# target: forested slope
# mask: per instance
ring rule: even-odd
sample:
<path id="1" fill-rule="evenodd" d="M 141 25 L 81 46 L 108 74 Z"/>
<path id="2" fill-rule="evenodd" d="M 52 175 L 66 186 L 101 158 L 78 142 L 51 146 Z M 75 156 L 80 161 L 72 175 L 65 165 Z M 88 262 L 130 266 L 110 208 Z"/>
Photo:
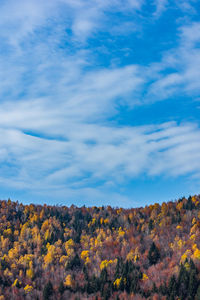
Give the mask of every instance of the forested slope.
<path id="1" fill-rule="evenodd" d="M 122 299 L 200 299 L 200 196 L 194 196 L 187 199 L 183 198 L 177 201 L 147 206 L 143 208 L 129 209 L 106 207 L 84 207 L 78 208 L 74 206 L 69 207 L 30 205 L 24 205 L 10 201 L 0 201 L 0 299 Z"/>

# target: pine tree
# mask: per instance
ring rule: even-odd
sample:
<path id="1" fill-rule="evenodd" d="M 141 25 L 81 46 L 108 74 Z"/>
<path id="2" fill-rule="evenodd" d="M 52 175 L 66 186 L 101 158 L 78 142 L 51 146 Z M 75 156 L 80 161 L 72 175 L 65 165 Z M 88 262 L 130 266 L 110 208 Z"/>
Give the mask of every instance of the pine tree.
<path id="1" fill-rule="evenodd" d="M 153 220 L 151 218 L 148 225 L 149 230 L 151 231 L 153 228 Z"/>
<path id="2" fill-rule="evenodd" d="M 193 298 L 195 295 L 197 290 L 198 284 L 197 277 L 196 279 L 196 274 L 195 270 L 191 270 L 190 273 L 189 282 L 189 286 L 188 291 L 191 298 Z"/>
<path id="3" fill-rule="evenodd" d="M 185 267 L 181 264 L 180 270 L 179 272 L 177 284 L 179 297 L 180 296 L 182 299 L 186 299 L 188 294 L 189 280 L 189 276 L 188 272 Z"/>
<path id="4" fill-rule="evenodd" d="M 49 282 L 44 286 L 43 294 L 43 298 L 44 300 L 48 300 L 53 294 L 53 287 L 51 281 L 47 281 Z"/>
<path id="5" fill-rule="evenodd" d="M 173 275 L 170 279 L 169 283 L 168 290 L 169 299 L 174 299 L 177 292 L 177 285 L 175 276 Z"/>
<path id="6" fill-rule="evenodd" d="M 62 295 L 64 293 L 65 289 L 63 282 L 61 280 L 59 287 L 59 293 Z"/>
<path id="7" fill-rule="evenodd" d="M 200 286 L 199 284 L 195 298 L 195 300 L 200 300 Z"/>
<path id="8" fill-rule="evenodd" d="M 159 250 L 156 246 L 154 242 L 153 242 L 150 248 L 148 255 L 148 257 L 150 265 L 156 264 L 160 258 L 160 254 Z"/>

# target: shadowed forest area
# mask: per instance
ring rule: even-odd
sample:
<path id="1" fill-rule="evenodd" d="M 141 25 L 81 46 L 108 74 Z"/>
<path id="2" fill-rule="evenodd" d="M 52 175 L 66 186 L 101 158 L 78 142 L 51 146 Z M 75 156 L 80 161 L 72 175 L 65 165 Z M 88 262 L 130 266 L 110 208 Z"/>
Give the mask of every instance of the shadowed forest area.
<path id="1" fill-rule="evenodd" d="M 67 207 L 40 205 L 25 205 L 10 201 L 0 201 L 0 300 L 7 299 L 70 299 L 74 300 L 83 299 L 99 300 L 114 299 L 118 300 L 133 299 L 164 299 L 168 300 L 179 299 L 200 299 L 200 196 L 194 196 L 187 199 L 183 197 L 177 201 L 151 205 L 141 208 L 128 209 L 107 207 L 84 207 L 79 208 L 75 206 Z"/>

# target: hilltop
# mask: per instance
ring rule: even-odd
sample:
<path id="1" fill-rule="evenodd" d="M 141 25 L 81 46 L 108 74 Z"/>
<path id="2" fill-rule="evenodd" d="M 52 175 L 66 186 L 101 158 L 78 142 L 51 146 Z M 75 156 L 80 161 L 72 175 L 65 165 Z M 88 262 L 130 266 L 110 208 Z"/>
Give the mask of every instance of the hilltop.
<path id="1" fill-rule="evenodd" d="M 183 197 L 177 201 L 151 205 L 141 208 L 128 209 L 107 207 L 64 207 L 43 205 L 25 205 L 10 201 L 0 201 L 0 300 L 7 299 L 125 299 L 200 299 L 200 196 L 194 196 L 187 199 Z"/>

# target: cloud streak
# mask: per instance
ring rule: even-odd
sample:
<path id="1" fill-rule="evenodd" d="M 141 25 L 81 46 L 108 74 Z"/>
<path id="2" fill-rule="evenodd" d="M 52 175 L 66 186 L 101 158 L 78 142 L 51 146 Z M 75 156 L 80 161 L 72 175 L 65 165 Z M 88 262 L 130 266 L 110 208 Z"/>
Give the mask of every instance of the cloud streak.
<path id="1" fill-rule="evenodd" d="M 50 191 L 59 187 L 71 189 L 71 190 L 85 188 L 97 184 L 101 189 L 108 181 L 114 184 L 121 183 L 129 178 L 137 177 L 142 174 L 153 175 L 173 176 L 174 177 L 187 174 L 198 174 L 200 165 L 199 166 L 200 131 L 198 127 L 192 124 L 186 124 L 178 125 L 172 122 L 153 126 L 116 128 L 112 127 L 106 127 L 90 124 L 77 124 L 70 129 L 72 130 L 66 130 L 64 141 L 57 140 L 32 136 L 19 130 L 7 129 L 2 129 L 0 133 L 1 139 L 1 144 L 2 162 L 11 164 L 9 167 L 2 165 L 1 172 L 4 176 L 5 184 L 19 188 L 25 188 L 36 190 L 48 189 Z"/>
<path id="2" fill-rule="evenodd" d="M 151 178 L 158 176 L 167 177 L 190 176 L 199 177 L 200 129 L 196 123 L 161 122 L 156 126 L 152 120 L 152 125 L 137 126 L 130 122 L 123 125 L 118 124 L 116 116 L 120 116 L 121 108 L 131 109 L 154 102 L 172 98 L 178 94 L 199 95 L 200 57 L 199 43 L 200 22 L 191 22 L 187 25 L 179 25 L 177 46 L 162 53 L 162 60 L 152 61 L 147 65 L 135 63 L 120 64 L 120 61 L 112 60 L 112 48 L 102 45 L 105 51 L 101 56 L 107 58 L 111 54 L 111 59 L 107 64 L 97 58 L 96 47 L 90 46 L 99 32 L 102 43 L 107 39 L 110 43 L 122 33 L 140 35 L 146 21 L 142 9 L 148 3 L 144 1 L 130 0 L 125 3 L 120 0 L 104 1 L 59 0 L 47 1 L 8 1 L 1 3 L 0 20 L 0 36 L 1 40 L 0 59 L 1 68 L 0 73 L 0 152 L 1 156 L 0 173 L 0 185 L 13 189 L 50 196 L 61 197 L 65 195 L 73 200 L 82 196 L 92 202 L 92 198 L 104 200 L 108 194 L 111 200 L 118 199 L 116 203 L 124 202 L 131 206 L 130 198 L 123 195 L 117 186 L 126 186 L 126 182 L 144 176 Z M 168 1 L 153 1 L 153 12 L 149 12 L 153 22 L 161 17 L 170 6 Z M 113 14 L 121 17 L 114 20 Z M 105 40 L 101 34 L 107 35 Z"/>
<path id="3" fill-rule="evenodd" d="M 200 88 L 198 79 L 200 75 L 200 49 L 199 45 L 200 41 L 200 37 L 199 33 L 200 28 L 200 24 L 198 21 L 187 26 L 181 26 L 179 29 L 179 36 L 180 38 L 178 47 L 164 53 L 161 63 L 152 64 L 150 68 L 150 74 L 154 73 L 155 79 L 153 83 L 148 87 L 147 98 L 154 99 L 154 101 L 159 100 L 165 99 L 179 95 L 198 96 L 200 92 Z M 171 69 L 173 71 L 168 71 Z"/>

